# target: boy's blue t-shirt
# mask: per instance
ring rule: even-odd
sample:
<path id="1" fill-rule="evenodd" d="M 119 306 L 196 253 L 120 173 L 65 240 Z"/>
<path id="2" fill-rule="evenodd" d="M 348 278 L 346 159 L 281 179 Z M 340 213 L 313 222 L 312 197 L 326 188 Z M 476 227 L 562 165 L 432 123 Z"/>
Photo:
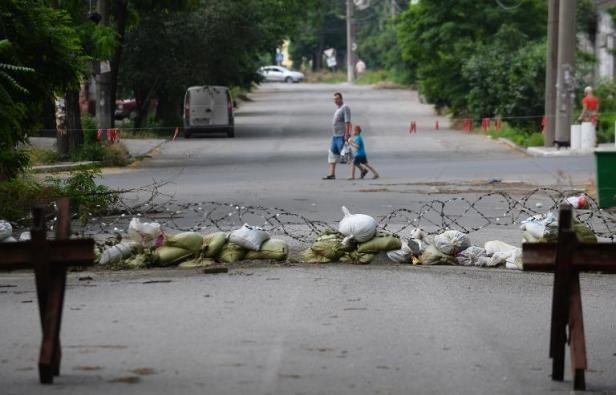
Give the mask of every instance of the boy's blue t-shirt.
<path id="1" fill-rule="evenodd" d="M 366 153 L 363 140 L 361 136 L 362 135 L 357 135 L 355 136 L 354 137 L 354 141 L 356 145 L 357 143 L 357 148 L 355 148 L 355 153 L 354 153 L 356 157 L 365 157 Z"/>

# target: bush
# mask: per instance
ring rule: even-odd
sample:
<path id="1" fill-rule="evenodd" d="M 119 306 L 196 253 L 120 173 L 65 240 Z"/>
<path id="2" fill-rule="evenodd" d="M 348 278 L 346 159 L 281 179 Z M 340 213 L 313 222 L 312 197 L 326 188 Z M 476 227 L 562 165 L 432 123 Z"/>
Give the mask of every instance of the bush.
<path id="1" fill-rule="evenodd" d="M 29 155 L 30 161 L 33 165 L 42 165 L 54 163 L 60 161 L 60 156 L 55 149 L 47 149 L 35 147 L 30 147 L 26 149 L 27 154 Z"/>
<path id="2" fill-rule="evenodd" d="M 0 182 L 0 218 L 10 221 L 18 221 L 26 217 L 34 205 L 48 202 L 50 199 L 49 195 L 43 186 L 27 176 L 21 176 L 9 180 Z"/>
<path id="3" fill-rule="evenodd" d="M 125 166 L 130 163 L 130 156 L 128 151 L 124 144 L 120 143 L 115 143 L 111 144 L 105 143 L 97 143 L 84 144 L 78 151 L 71 153 L 71 160 L 76 162 L 81 161 L 97 161 L 109 166 Z"/>

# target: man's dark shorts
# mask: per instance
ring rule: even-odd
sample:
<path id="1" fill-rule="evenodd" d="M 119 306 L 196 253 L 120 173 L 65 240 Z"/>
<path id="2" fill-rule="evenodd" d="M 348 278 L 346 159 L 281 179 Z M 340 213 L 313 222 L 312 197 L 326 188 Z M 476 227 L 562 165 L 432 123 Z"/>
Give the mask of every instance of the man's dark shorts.
<path id="1" fill-rule="evenodd" d="M 368 163 L 367 158 L 366 156 L 355 156 L 353 160 L 353 164 L 356 166 L 358 166 L 361 164 L 366 164 Z"/>

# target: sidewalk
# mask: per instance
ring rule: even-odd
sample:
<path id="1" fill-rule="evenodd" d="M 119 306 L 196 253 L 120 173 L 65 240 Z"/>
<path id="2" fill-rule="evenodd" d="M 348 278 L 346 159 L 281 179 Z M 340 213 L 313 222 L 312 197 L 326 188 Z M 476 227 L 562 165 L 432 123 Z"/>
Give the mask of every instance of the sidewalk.
<path id="1" fill-rule="evenodd" d="M 142 158 L 150 154 L 155 149 L 164 144 L 168 140 L 164 139 L 122 139 L 121 143 L 125 145 L 132 159 L 137 159 Z M 68 171 L 98 163 L 99 162 L 86 161 L 82 162 L 64 162 L 51 165 L 33 166 L 32 170 L 36 173 L 50 173 Z M 50 137 L 30 137 L 30 142 L 33 147 L 48 149 L 55 149 L 56 138 Z"/>
<path id="2" fill-rule="evenodd" d="M 555 147 L 530 147 L 526 148 L 518 145 L 506 138 L 498 138 L 499 141 L 519 151 L 531 156 L 538 157 L 540 156 L 547 157 L 577 156 L 592 155 L 595 150 L 616 150 L 616 145 L 611 143 L 599 144 L 596 149 L 582 151 L 580 150 L 572 150 L 569 148 L 562 148 L 558 149 Z"/>

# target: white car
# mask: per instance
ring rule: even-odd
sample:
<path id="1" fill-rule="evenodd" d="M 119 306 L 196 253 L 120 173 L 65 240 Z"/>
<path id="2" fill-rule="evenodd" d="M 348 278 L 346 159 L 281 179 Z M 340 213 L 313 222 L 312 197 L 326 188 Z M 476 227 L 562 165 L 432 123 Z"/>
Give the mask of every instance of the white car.
<path id="1" fill-rule="evenodd" d="M 291 70 L 281 66 L 277 66 L 266 66 L 259 68 L 258 73 L 263 77 L 263 81 L 274 82 L 288 82 L 286 83 L 300 82 L 304 80 L 304 74 L 300 72 Z"/>

